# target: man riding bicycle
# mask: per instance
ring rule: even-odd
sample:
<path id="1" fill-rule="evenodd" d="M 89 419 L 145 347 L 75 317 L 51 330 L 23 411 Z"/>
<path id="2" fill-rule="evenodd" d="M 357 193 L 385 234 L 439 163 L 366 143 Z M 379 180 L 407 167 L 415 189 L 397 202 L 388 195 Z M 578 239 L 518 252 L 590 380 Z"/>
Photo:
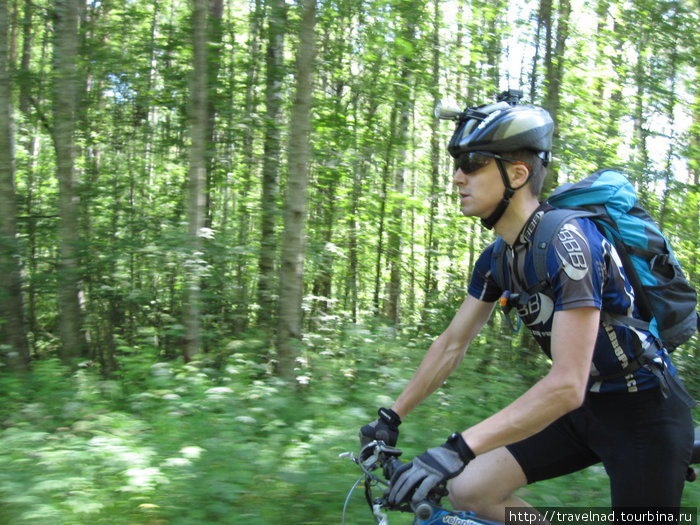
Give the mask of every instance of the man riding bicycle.
<path id="1" fill-rule="evenodd" d="M 547 256 L 548 293 L 537 293 L 518 313 L 551 361 L 551 368 L 542 379 L 506 407 L 476 425 L 451 435 L 443 445 L 432 448 L 397 470 L 391 481 L 390 503 L 420 502 L 437 485 L 449 479 L 449 499 L 455 509 L 470 510 L 489 519 L 505 522 L 505 508 L 527 506 L 513 492 L 529 483 L 561 476 L 601 462 L 609 475 L 612 507 L 679 507 L 693 441 L 692 403 L 681 385 L 668 353 L 648 331 L 601 320 L 601 311 L 639 318 L 633 292 L 614 246 L 601 234 L 589 218 L 576 218 L 565 224 L 555 236 Z M 526 292 L 537 282 L 533 264 L 531 239 L 547 207 L 538 200 L 551 155 L 553 121 L 544 108 L 501 102 L 467 110 L 447 147 L 455 162 L 454 183 L 459 193 L 462 214 L 479 218 L 506 242 L 507 277 L 510 293 Z M 446 330 L 433 342 L 410 381 L 391 407 L 379 409 L 379 418 L 360 430 L 363 444 L 378 438 L 395 446 L 400 422 L 445 381 L 462 361 L 470 343 L 484 326 L 503 292 L 494 278 L 493 243 L 480 256 L 473 270 L 467 296 Z M 660 370 L 645 365 L 636 369 L 626 368 L 640 348 L 655 350 Z M 660 388 L 668 378 L 677 388 Z"/>

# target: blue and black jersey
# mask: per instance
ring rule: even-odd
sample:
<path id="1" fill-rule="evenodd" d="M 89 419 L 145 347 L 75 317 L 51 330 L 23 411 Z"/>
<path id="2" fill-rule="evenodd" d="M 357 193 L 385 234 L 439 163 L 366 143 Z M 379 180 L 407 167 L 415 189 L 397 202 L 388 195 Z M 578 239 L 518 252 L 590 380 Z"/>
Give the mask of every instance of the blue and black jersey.
<path id="1" fill-rule="evenodd" d="M 554 312 L 583 307 L 593 307 L 610 313 L 639 318 L 634 302 L 634 291 L 627 279 L 620 259 L 612 244 L 600 233 L 593 222 L 579 217 L 564 225 L 553 240 L 547 258 L 547 275 L 551 288 L 545 292 L 532 294 L 527 303 L 518 307 L 518 314 L 547 355 L 551 356 L 550 349 L 551 331 Z M 658 347 L 657 355 L 665 361 L 671 372 L 675 373 L 668 354 L 648 331 L 601 321 L 592 366 L 593 376 L 614 377 L 606 380 L 591 379 L 589 390 L 593 392 L 635 392 L 658 387 L 658 379 L 646 367 L 624 376 L 618 375 L 642 349 Z M 527 292 L 538 282 L 534 267 L 531 242 L 533 234 L 545 210 L 539 208 L 528 221 L 513 246 L 506 247 L 505 289 L 513 293 Z M 492 256 L 494 246 L 492 243 L 481 255 L 475 266 L 468 291 L 470 295 L 486 302 L 495 302 L 504 292 L 493 278 L 495 261 Z"/>

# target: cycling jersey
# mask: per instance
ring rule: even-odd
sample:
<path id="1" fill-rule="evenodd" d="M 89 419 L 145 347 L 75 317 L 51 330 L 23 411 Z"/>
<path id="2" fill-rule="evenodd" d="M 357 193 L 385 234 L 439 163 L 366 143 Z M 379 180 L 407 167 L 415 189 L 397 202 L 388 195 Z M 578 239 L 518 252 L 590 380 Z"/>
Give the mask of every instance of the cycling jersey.
<path id="1" fill-rule="evenodd" d="M 627 279 L 620 259 L 612 244 L 599 232 L 591 219 L 578 218 L 564 225 L 553 241 L 547 256 L 547 271 L 551 288 L 546 292 L 532 294 L 527 304 L 518 307 L 518 314 L 546 354 L 551 357 L 550 346 L 554 312 L 583 307 L 594 307 L 608 312 L 631 317 L 639 317 L 634 302 L 634 291 Z M 667 352 L 649 332 L 636 328 L 614 325 L 601 320 L 592 363 L 592 372 L 601 375 L 603 379 L 591 379 L 588 389 L 592 392 L 635 392 L 659 387 L 659 379 L 645 367 L 623 376 L 619 374 L 642 349 L 653 348 L 674 376 L 675 372 Z M 538 282 L 534 266 L 531 241 L 533 233 L 545 211 L 541 206 L 527 222 L 513 245 L 506 248 L 505 288 L 515 294 L 527 291 Z M 476 262 L 468 290 L 469 294 L 483 301 L 492 302 L 498 300 L 504 292 L 492 277 L 495 263 L 492 256 L 494 245 L 490 244 Z"/>

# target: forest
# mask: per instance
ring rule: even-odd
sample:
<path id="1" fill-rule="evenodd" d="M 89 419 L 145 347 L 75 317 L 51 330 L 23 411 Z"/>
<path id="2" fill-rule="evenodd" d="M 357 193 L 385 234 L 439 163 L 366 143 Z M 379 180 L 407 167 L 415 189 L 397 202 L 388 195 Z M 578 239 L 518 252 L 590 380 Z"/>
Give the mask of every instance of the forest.
<path id="1" fill-rule="evenodd" d="M 461 107 L 485 105 L 506 89 L 523 90 L 523 102 L 544 106 L 554 119 L 554 155 L 544 193 L 607 166 L 625 172 L 671 244 L 691 284 L 700 287 L 700 1 L 685 0 L 0 0 L 0 524 L 72 524 L 340 523 L 344 499 L 360 472 L 337 454 L 358 448 L 357 431 L 398 395 L 432 341 L 444 329 L 465 296 L 473 263 L 495 234 L 460 213 L 447 146 L 454 124 L 434 118 L 436 103 L 451 99 Z M 545 374 L 549 364 L 525 329 L 515 334 L 496 312 L 453 377 L 403 424 L 400 444 L 409 458 L 502 408 Z M 601 466 L 527 488 L 519 495 L 536 505 L 609 505 L 607 478 Z M 672 355 L 691 394 L 700 398 L 699 342 L 696 336 Z M 370 523 L 372 518 L 359 491 L 348 500 L 348 523 Z M 700 482 L 686 484 L 683 505 L 698 507 Z M 391 523 L 411 522 L 398 514 Z"/>

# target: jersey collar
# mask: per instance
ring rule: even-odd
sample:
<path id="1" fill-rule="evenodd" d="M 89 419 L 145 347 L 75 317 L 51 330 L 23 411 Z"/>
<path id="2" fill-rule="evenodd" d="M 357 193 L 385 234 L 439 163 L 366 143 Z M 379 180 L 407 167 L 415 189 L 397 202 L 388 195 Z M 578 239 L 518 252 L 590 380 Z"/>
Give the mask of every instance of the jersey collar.
<path id="1" fill-rule="evenodd" d="M 528 243 L 541 220 L 543 215 L 553 207 L 546 203 L 541 203 L 528 219 L 518 236 L 514 245 L 519 245 Z"/>

